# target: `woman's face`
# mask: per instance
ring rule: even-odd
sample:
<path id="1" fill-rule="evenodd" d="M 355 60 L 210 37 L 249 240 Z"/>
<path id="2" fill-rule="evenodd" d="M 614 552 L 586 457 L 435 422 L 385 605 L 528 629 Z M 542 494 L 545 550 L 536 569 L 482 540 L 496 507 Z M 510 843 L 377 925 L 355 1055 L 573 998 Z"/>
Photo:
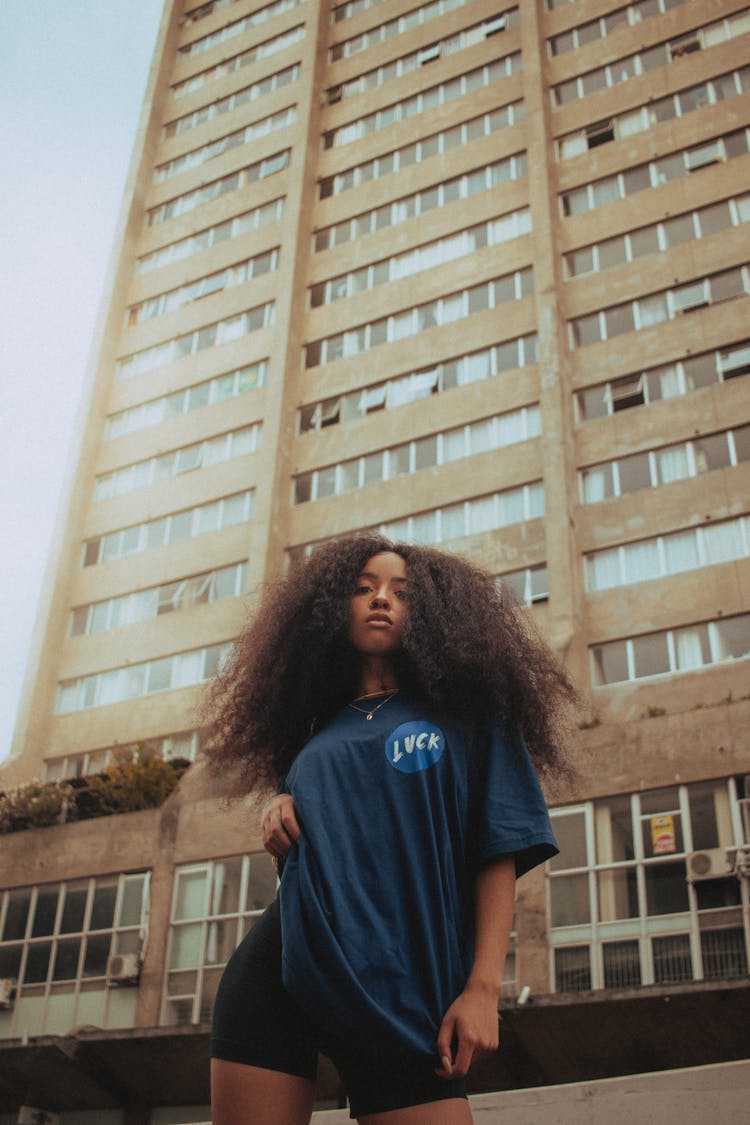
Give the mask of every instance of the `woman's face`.
<path id="1" fill-rule="evenodd" d="M 354 592 L 349 599 L 348 630 L 350 641 L 362 655 L 389 656 L 400 650 L 408 603 L 408 578 L 406 562 L 401 556 L 392 552 L 384 552 L 373 556 L 364 565 L 357 579 Z"/>

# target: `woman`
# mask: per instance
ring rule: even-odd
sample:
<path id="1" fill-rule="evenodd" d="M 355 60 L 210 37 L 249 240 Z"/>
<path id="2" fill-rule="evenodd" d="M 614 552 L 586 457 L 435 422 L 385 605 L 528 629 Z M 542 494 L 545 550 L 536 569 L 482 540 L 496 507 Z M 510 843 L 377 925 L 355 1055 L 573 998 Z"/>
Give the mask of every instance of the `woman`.
<path id="1" fill-rule="evenodd" d="M 266 787 L 280 790 L 263 806 L 263 845 L 283 868 L 278 899 L 255 925 L 228 964 L 217 995 L 212 1040 L 213 1125 L 306 1125 L 312 1112 L 317 1049 L 333 1059 L 348 1092 L 352 1116 L 367 1125 L 461 1125 L 472 1120 L 463 1082 L 474 1057 L 498 1046 L 497 1007 L 512 916 L 515 878 L 557 852 L 536 773 L 555 775 L 565 768 L 559 720 L 574 691 L 544 643 L 531 633 L 488 575 L 456 556 L 359 535 L 322 546 L 273 591 L 236 646 L 234 660 L 214 688 L 213 767 L 240 766 L 243 789 Z"/>

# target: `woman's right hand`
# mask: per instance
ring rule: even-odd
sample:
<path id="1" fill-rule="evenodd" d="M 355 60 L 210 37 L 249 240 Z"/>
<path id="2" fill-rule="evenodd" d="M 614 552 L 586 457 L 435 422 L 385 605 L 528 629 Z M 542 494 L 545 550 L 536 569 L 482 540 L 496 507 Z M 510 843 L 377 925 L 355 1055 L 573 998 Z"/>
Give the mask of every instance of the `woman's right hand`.
<path id="1" fill-rule="evenodd" d="M 285 859 L 293 844 L 299 841 L 301 833 L 296 817 L 294 803 L 291 795 L 283 793 L 270 798 L 263 807 L 261 818 L 261 826 L 264 848 L 276 859 Z"/>

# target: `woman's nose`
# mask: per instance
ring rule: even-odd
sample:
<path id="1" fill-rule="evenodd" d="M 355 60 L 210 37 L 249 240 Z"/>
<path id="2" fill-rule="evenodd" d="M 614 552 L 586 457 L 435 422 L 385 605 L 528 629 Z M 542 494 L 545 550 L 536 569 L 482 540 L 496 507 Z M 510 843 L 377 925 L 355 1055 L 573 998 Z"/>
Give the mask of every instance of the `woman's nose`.
<path id="1" fill-rule="evenodd" d="M 371 604 L 380 606 L 388 604 L 389 599 L 386 591 L 382 590 L 374 593 L 371 600 Z"/>

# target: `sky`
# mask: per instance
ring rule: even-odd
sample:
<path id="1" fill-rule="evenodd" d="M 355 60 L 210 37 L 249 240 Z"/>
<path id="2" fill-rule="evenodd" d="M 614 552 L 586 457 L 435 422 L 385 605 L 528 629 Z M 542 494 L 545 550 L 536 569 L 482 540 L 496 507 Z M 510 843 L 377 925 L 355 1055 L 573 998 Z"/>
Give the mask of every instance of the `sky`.
<path id="1" fill-rule="evenodd" d="M 3 544 L 0 565 L 0 761 L 8 754 L 61 488 L 74 441 L 75 419 L 162 8 L 160 0 L 0 0 L 0 130 L 4 165 L 0 217 L 0 511 Z"/>

